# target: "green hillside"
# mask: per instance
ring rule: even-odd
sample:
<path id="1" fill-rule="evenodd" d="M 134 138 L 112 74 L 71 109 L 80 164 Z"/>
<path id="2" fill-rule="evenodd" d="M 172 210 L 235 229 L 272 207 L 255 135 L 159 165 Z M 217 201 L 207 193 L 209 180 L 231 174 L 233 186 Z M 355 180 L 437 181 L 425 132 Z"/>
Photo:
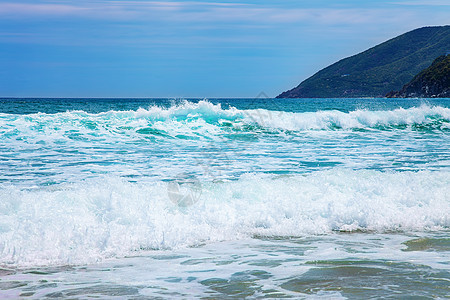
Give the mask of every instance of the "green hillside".
<path id="1" fill-rule="evenodd" d="M 359 97 L 382 97 L 391 91 L 400 89 L 421 71 L 431 65 L 434 59 L 446 53 L 450 48 L 450 26 L 441 26 L 437 27 L 426 27 L 414 30 L 387 41 L 361 53 L 344 59 L 323 69 L 294 88 L 281 94 L 276 98 L 327 98 L 342 97 L 346 98 Z"/>
<path id="2" fill-rule="evenodd" d="M 433 62 L 431 66 L 424 70 L 414 77 L 412 81 L 405 85 L 401 91 L 388 93 L 387 97 L 422 97 L 426 98 L 443 97 L 450 97 L 450 55 L 444 55 L 439 57 Z"/>

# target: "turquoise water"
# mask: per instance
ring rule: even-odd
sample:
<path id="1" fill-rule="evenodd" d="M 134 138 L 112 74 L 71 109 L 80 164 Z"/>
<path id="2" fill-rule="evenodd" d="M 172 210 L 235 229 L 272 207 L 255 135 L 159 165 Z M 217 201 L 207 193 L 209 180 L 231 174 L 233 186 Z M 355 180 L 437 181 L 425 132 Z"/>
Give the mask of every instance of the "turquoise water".
<path id="1" fill-rule="evenodd" d="M 28 297 L 33 298 L 181 298 L 356 298 L 407 297 L 444 298 L 449 296 L 450 200 L 450 99 L 236 99 L 184 100 L 150 99 L 0 99 L 0 295 L 4 298 Z"/>

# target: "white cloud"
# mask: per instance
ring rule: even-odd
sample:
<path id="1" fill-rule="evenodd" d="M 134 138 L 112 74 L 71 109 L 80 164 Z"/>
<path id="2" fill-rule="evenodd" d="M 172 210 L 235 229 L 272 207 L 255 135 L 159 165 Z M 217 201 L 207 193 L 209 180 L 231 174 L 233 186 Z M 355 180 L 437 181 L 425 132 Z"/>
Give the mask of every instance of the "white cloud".
<path id="1" fill-rule="evenodd" d="M 408 1 L 392 2 L 391 4 L 401 5 L 408 6 L 450 6 L 450 2 L 447 0 L 431 0 L 429 1 Z"/>
<path id="2" fill-rule="evenodd" d="M 247 4 L 229 3 L 205 2 L 186 2 L 164 1 L 113 1 L 96 1 L 84 2 L 86 1 L 73 2 L 65 1 L 65 4 L 33 3 L 26 3 L 8 2 L 0 3 L 0 14 L 29 15 L 35 14 L 36 15 L 57 15 L 78 14 L 82 12 L 87 13 L 91 12 L 98 16 L 110 14 L 112 12 L 120 12 L 125 13 L 136 12 L 143 12 L 155 10 L 169 10 L 198 9 L 212 7 L 237 7 L 244 6 Z"/>
<path id="3" fill-rule="evenodd" d="M 319 25 L 330 26 L 348 26 L 389 24 L 403 28 L 408 24 L 412 26 L 432 25 L 423 21 L 432 19 L 437 24 L 448 21 L 449 13 L 444 10 L 423 12 L 415 8 L 367 8 L 300 8 L 293 6 L 283 6 L 264 3 L 252 4 L 192 1 L 135 1 L 111 0 L 81 1 L 64 1 L 49 3 L 42 2 L 38 3 L 0 3 L 0 17 L 11 17 L 17 19 L 36 17 L 70 17 L 88 19 L 113 21 L 118 20 L 144 24 L 154 23 L 163 26 L 178 24 L 185 26 L 202 26 L 206 29 L 221 25 L 252 26 L 285 26 L 289 24 L 305 24 L 309 26 Z M 420 5 L 417 3 L 445 3 L 438 0 L 427 2 L 413 1 L 396 2 L 405 5 Z"/>
<path id="4" fill-rule="evenodd" d="M 0 3 L 0 16 L 10 16 L 18 18 L 25 16 L 64 16 L 71 15 L 76 17 L 100 19 L 160 20 L 165 20 L 180 23 L 197 23 L 238 22 L 248 24 L 281 24 L 306 22 L 324 24 L 358 24 L 374 22 L 390 19 L 396 19 L 403 14 L 393 10 L 373 9 L 359 9 L 353 8 L 347 9 L 315 8 L 309 9 L 273 6 L 261 4 L 248 4 L 213 2 L 199 2 L 192 1 L 188 2 L 174 1 L 106 1 L 89 1 L 68 2 L 71 4 L 56 4 L 42 3 L 38 4 L 22 3 Z"/>
<path id="5" fill-rule="evenodd" d="M 62 4 L 41 4 L 19 3 L 0 3 L 0 15 L 14 16 L 21 15 L 52 15 L 56 16 L 58 15 L 79 14 L 85 12 L 86 8 L 78 6 Z"/>

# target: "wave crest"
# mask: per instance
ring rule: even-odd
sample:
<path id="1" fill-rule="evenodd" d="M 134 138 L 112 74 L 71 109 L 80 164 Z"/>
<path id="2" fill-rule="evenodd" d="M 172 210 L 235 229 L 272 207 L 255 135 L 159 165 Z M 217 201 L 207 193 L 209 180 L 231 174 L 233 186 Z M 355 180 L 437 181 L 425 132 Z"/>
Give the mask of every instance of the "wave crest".
<path id="1" fill-rule="evenodd" d="M 21 137 L 33 139 L 41 136 L 57 138 L 67 138 L 90 139 L 94 137 L 111 137 L 140 139 L 144 137 L 161 138 L 167 137 L 174 138 L 209 138 L 224 134 L 232 134 L 238 132 L 267 132 L 272 133 L 287 132 L 292 133 L 315 130 L 326 131 L 333 130 L 383 130 L 444 131 L 450 130 L 450 109 L 442 107 L 431 107 L 424 105 L 407 109 L 399 108 L 394 110 L 382 111 L 357 110 L 349 112 L 344 112 L 335 110 L 297 113 L 280 111 L 273 111 L 262 109 L 242 110 L 232 107 L 223 110 L 220 104 L 214 104 L 205 100 L 194 103 L 187 101 L 167 107 L 153 106 L 147 109 L 141 108 L 135 111 L 112 111 L 96 114 L 92 114 L 81 111 L 72 111 L 63 113 L 47 114 L 42 113 L 26 115 L 0 114 L 0 137 L 5 139 Z"/>
<path id="2" fill-rule="evenodd" d="M 343 112 L 335 110 L 299 113 L 283 112 L 274 112 L 263 110 L 246 111 L 250 118 L 262 126 L 284 130 L 296 131 L 311 130 L 368 129 L 377 129 L 381 130 L 394 129 L 420 129 L 421 126 L 431 129 L 450 129 L 450 109 L 442 107 L 431 107 L 425 105 L 406 109 L 400 108 L 388 111 L 379 111 L 359 110 L 348 112 Z"/>
<path id="3" fill-rule="evenodd" d="M 450 172 L 419 172 L 387 173 L 375 171 L 330 170 L 313 173 L 306 176 L 272 177 L 251 174 L 242 176 L 239 180 L 219 183 L 203 183 L 203 190 L 199 201 L 187 208 L 180 208 L 169 199 L 166 182 L 157 182 L 150 184 L 131 183 L 115 178 L 107 177 L 82 183 L 49 187 L 38 190 L 22 190 L 13 186 L 0 188 L 0 265 L 37 265 L 91 263 L 108 257 L 126 256 L 141 250 L 168 249 L 195 245 L 206 242 L 246 238 L 256 235 L 281 236 L 302 236 L 312 234 L 327 234 L 334 231 L 353 231 L 358 230 L 384 232 L 448 229 L 450 225 L 450 214 L 448 196 L 450 192 Z"/>

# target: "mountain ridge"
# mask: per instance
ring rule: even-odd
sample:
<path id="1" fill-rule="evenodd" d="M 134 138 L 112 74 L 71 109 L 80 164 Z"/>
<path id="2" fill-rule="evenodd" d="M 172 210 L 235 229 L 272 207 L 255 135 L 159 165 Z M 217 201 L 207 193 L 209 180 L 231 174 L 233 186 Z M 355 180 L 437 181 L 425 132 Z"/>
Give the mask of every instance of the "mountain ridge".
<path id="1" fill-rule="evenodd" d="M 444 26 L 424 27 L 413 30 L 391 39 L 355 55 L 343 59 L 321 70 L 302 82 L 296 87 L 280 94 L 276 98 L 329 98 L 340 97 L 344 98 L 365 97 L 382 97 L 391 91 L 400 89 L 421 71 L 431 65 L 435 58 L 446 53 L 450 48 L 450 25 Z"/>
<path id="2" fill-rule="evenodd" d="M 391 98 L 407 98 L 412 97 L 435 98 L 446 98 L 450 97 L 450 55 L 446 54 L 439 57 L 432 63 L 432 65 L 421 72 L 417 75 L 399 91 L 393 91 L 387 94 L 386 97 Z"/>

